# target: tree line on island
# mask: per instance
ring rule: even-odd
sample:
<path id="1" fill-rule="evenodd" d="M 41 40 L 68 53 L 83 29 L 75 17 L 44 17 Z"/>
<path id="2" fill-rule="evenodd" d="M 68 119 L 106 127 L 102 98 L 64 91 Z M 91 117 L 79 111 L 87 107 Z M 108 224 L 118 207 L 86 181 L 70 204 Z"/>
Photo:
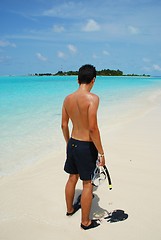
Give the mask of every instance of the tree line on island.
<path id="1" fill-rule="evenodd" d="M 97 71 L 97 75 L 100 76 L 123 76 L 123 72 L 118 69 L 119 70 L 102 69 L 104 70 Z M 70 75 L 68 76 L 74 75 L 78 75 L 78 71 L 69 71 L 67 72 L 59 71 L 54 75 L 63 75 L 61 76 L 66 75 Z"/>
<path id="2" fill-rule="evenodd" d="M 119 70 L 120 69 L 116 70 L 104 69 L 102 70 L 98 70 L 97 72 L 97 76 L 143 76 L 148 77 L 151 75 L 141 74 L 143 75 L 133 74 L 123 74 L 123 71 Z M 62 71 L 58 71 L 58 72 L 54 74 L 55 73 L 35 73 L 34 76 L 67 76 L 78 75 L 78 71 L 68 71 L 64 72 Z"/>

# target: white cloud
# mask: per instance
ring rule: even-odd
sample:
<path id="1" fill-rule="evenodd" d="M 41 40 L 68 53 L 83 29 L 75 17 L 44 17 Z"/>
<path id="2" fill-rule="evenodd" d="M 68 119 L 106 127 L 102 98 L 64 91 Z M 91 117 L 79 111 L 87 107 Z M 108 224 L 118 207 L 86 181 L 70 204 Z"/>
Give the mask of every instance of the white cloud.
<path id="1" fill-rule="evenodd" d="M 60 58 L 65 59 L 65 57 L 66 57 L 64 52 L 60 51 L 58 51 L 57 56 Z"/>
<path id="2" fill-rule="evenodd" d="M 66 31 L 65 30 L 63 26 L 58 25 L 54 25 L 53 27 L 53 31 L 59 33 Z"/>
<path id="3" fill-rule="evenodd" d="M 0 63 L 5 63 L 9 61 L 10 59 L 11 61 L 11 57 L 7 56 L 0 56 Z"/>
<path id="4" fill-rule="evenodd" d="M 150 66 L 145 66 L 144 65 L 143 70 L 150 72 L 151 71 L 157 71 L 161 72 L 161 66 L 157 64 L 154 64 Z"/>
<path id="5" fill-rule="evenodd" d="M 37 53 L 36 55 L 39 60 L 43 61 L 47 61 L 48 59 L 40 53 Z"/>
<path id="6" fill-rule="evenodd" d="M 89 19 L 85 26 L 84 26 L 82 30 L 87 32 L 98 31 L 100 30 L 100 26 L 95 20 L 91 19 Z"/>
<path id="7" fill-rule="evenodd" d="M 128 28 L 129 32 L 133 35 L 136 35 L 140 33 L 138 32 L 140 32 L 138 28 L 133 26 L 128 26 Z"/>
<path id="8" fill-rule="evenodd" d="M 71 53 L 76 53 L 77 51 L 77 49 L 74 45 L 70 44 L 68 45 L 68 49 L 69 49 Z"/>
<path id="9" fill-rule="evenodd" d="M 110 55 L 108 51 L 104 50 L 103 51 L 102 53 L 104 53 L 102 54 L 107 56 Z"/>
<path id="10" fill-rule="evenodd" d="M 157 71 L 161 71 L 161 66 L 160 66 L 157 64 L 153 64 L 153 69 Z"/>
<path id="11" fill-rule="evenodd" d="M 0 40 L 0 47 L 9 47 L 7 46 L 12 47 L 14 47 L 15 49 L 16 45 L 15 43 L 12 43 L 8 41 L 4 41 Z"/>
<path id="12" fill-rule="evenodd" d="M 43 11 L 42 15 L 44 16 L 53 17 L 64 18 L 68 18 L 82 16 L 83 12 L 85 8 L 85 7 L 81 2 L 67 1 L 63 3 L 61 3 L 55 4 L 55 6 L 51 8 L 44 11 Z M 79 8 L 79 12 L 78 10 Z"/>

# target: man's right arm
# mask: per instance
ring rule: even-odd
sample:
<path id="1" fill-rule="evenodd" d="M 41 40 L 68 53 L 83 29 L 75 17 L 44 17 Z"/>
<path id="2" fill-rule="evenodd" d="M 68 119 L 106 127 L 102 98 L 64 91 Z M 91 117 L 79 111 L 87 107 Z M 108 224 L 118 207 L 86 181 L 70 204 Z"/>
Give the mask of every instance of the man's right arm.
<path id="1" fill-rule="evenodd" d="M 104 153 L 101 141 L 100 133 L 97 122 L 97 112 L 99 104 L 99 100 L 98 96 L 94 95 L 91 100 L 90 103 L 88 111 L 89 130 L 90 136 L 97 149 L 100 156 L 99 158 L 101 167 L 102 166 L 106 164 L 105 163 Z"/>
<path id="2" fill-rule="evenodd" d="M 69 126 L 68 128 L 69 117 L 66 110 L 65 105 L 65 104 L 64 102 L 62 109 L 62 119 L 61 126 L 65 141 L 67 142 L 65 143 L 68 143 L 69 137 Z"/>

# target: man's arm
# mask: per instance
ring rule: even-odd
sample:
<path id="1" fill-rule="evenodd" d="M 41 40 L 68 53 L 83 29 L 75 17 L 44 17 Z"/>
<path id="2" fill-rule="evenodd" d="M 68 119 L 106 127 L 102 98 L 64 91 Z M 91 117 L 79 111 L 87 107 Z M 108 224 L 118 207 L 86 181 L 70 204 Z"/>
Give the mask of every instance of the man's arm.
<path id="1" fill-rule="evenodd" d="M 97 112 L 99 104 L 99 100 L 98 96 L 93 96 L 89 106 L 88 112 L 88 116 L 89 126 L 90 136 L 97 149 L 100 156 L 99 155 L 100 164 L 98 164 L 102 166 L 105 165 L 105 160 L 104 153 L 101 141 L 100 133 L 97 122 Z"/>
<path id="2" fill-rule="evenodd" d="M 63 104 L 62 111 L 62 119 L 61 126 L 62 130 L 66 143 L 68 143 L 69 137 L 69 126 L 68 128 L 69 117 L 66 110 L 64 105 L 66 104 Z"/>

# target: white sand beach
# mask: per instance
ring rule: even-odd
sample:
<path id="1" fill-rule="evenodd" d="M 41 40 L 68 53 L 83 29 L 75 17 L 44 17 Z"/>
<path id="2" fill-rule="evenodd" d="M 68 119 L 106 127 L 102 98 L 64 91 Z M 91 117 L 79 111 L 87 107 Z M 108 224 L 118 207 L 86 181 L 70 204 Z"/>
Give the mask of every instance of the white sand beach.
<path id="1" fill-rule="evenodd" d="M 0 240 L 51 240 L 55 239 L 70 240 L 95 240 L 103 237 L 112 240 L 137 240 L 153 240 L 161 240 L 161 234 L 160 222 L 161 216 L 161 194 L 160 190 L 161 184 L 161 102 L 158 98 L 159 103 L 145 111 L 132 118 L 131 117 L 121 124 L 111 128 L 105 124 L 101 124 L 102 139 L 106 156 L 106 162 L 112 177 L 113 188 L 110 192 L 105 182 L 94 192 L 94 196 L 91 212 L 91 217 L 97 216 L 101 217 L 108 212 L 119 209 L 123 210 L 128 214 L 128 218 L 124 221 L 114 223 L 110 223 L 104 219 L 99 227 L 88 231 L 84 231 L 80 229 L 80 210 L 72 217 L 65 216 L 66 210 L 64 196 L 64 188 L 67 177 L 63 170 L 65 155 L 65 144 L 60 147 L 60 152 L 48 157 L 29 167 L 13 175 L 4 177 L 0 179 Z M 77 187 L 76 196 L 81 193 L 81 182 L 79 182 Z"/>

